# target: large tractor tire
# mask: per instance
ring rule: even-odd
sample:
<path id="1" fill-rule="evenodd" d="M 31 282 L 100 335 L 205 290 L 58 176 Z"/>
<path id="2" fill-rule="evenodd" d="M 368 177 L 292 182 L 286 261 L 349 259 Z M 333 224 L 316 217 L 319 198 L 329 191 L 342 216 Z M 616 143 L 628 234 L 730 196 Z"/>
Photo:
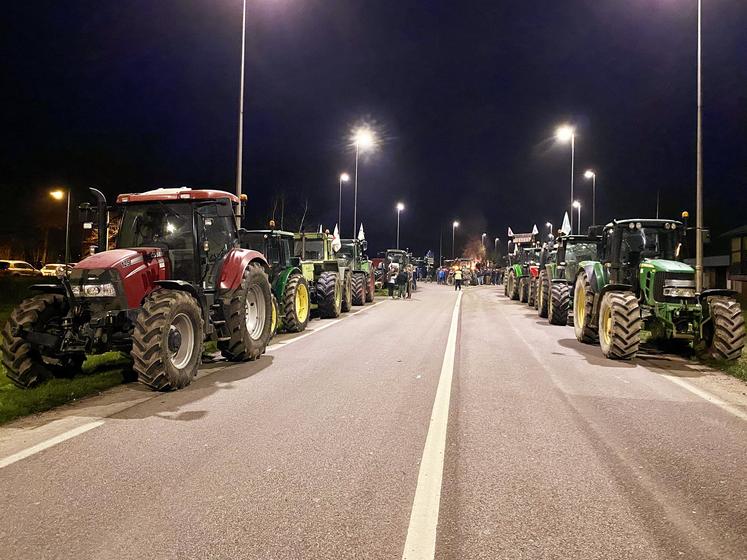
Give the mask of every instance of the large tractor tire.
<path id="1" fill-rule="evenodd" d="M 629 360 L 637 354 L 640 343 L 642 323 L 640 310 L 635 293 L 622 291 L 605 293 L 600 306 L 598 328 L 600 346 L 605 357 L 612 359 Z"/>
<path id="2" fill-rule="evenodd" d="M 518 283 L 519 289 L 519 301 L 522 303 L 527 303 L 529 294 L 528 278 L 525 277 L 520 278 Z"/>
<path id="3" fill-rule="evenodd" d="M 350 270 L 347 270 L 344 275 L 343 289 L 341 307 L 341 311 L 345 313 L 351 311 L 353 305 L 352 292 L 352 281 L 351 274 Z"/>
<path id="4" fill-rule="evenodd" d="M 62 320 L 68 311 L 64 298 L 55 294 L 45 294 L 34 296 L 25 300 L 13 310 L 3 329 L 0 345 L 1 359 L 6 371 L 7 377 L 16 385 L 22 388 L 29 388 L 53 377 L 72 377 L 80 372 L 85 358 L 84 354 L 55 356 L 52 350 L 43 353 L 18 335 L 18 331 L 46 333 L 60 336 L 62 332 Z"/>
<path id="5" fill-rule="evenodd" d="M 365 299 L 366 303 L 374 302 L 375 288 L 375 278 L 373 273 L 367 275 L 366 280 L 366 290 Z"/>
<path id="6" fill-rule="evenodd" d="M 282 307 L 280 311 L 284 330 L 291 332 L 301 332 L 307 327 L 310 316 L 310 299 L 308 285 L 306 279 L 300 274 L 296 273 L 289 276 L 284 290 L 282 302 Z"/>
<path id="7" fill-rule="evenodd" d="M 509 273 L 506 287 L 507 289 L 507 294 L 510 298 L 510 299 L 515 301 L 519 299 L 519 283 L 516 278 L 513 269 Z"/>
<path id="8" fill-rule="evenodd" d="M 336 318 L 340 316 L 342 304 L 342 287 L 338 272 L 327 271 L 322 273 L 318 279 L 316 288 L 317 302 L 319 313 L 322 318 Z"/>
<path id="9" fill-rule="evenodd" d="M 529 278 L 528 281 L 529 286 L 528 287 L 528 298 L 527 302 L 528 306 L 537 309 L 537 292 L 538 280 L 534 278 Z"/>
<path id="10" fill-rule="evenodd" d="M 732 361 L 740 358 L 745 344 L 745 322 L 740 303 L 733 299 L 721 296 L 707 298 L 710 315 L 712 320 L 706 331 L 706 353 L 714 359 Z"/>
<path id="11" fill-rule="evenodd" d="M 594 295 L 592 291 L 590 282 L 586 272 L 581 272 L 577 277 L 574 288 L 573 315 L 574 330 L 577 340 L 584 343 L 595 343 L 598 337 L 598 322 L 592 321 L 592 316 L 594 301 Z"/>
<path id="12" fill-rule="evenodd" d="M 228 338 L 218 341 L 218 347 L 228 361 L 246 361 L 258 359 L 265 351 L 271 336 L 273 306 L 271 289 L 267 274 L 260 264 L 250 264 L 245 271 L 241 284 L 222 298 L 225 323 Z"/>
<path id="13" fill-rule="evenodd" d="M 200 363 L 204 339 L 202 311 L 198 302 L 192 295 L 184 291 L 167 289 L 157 289 L 147 296 L 136 320 L 132 340 L 133 369 L 137 374 L 140 382 L 155 390 L 162 391 L 180 389 L 189 385 L 196 374 Z"/>
<path id="14" fill-rule="evenodd" d="M 548 316 L 550 324 L 555 325 L 567 325 L 568 311 L 570 299 L 570 288 L 566 283 L 558 282 L 553 282 L 550 288 L 550 296 L 548 304 Z"/>
<path id="15" fill-rule="evenodd" d="M 538 281 L 539 285 L 537 297 L 537 308 L 539 317 L 544 318 L 548 318 L 548 312 L 550 293 L 550 283 L 546 271 L 541 271 Z"/>
<path id="16" fill-rule="evenodd" d="M 272 302 L 271 325 L 270 329 L 272 339 L 277 333 L 280 329 L 281 325 L 280 316 L 279 304 L 274 294 L 271 295 Z"/>
<path id="17" fill-rule="evenodd" d="M 367 278 L 366 274 L 356 273 L 352 275 L 352 304 L 355 306 L 363 306 L 366 302 L 366 282 Z"/>

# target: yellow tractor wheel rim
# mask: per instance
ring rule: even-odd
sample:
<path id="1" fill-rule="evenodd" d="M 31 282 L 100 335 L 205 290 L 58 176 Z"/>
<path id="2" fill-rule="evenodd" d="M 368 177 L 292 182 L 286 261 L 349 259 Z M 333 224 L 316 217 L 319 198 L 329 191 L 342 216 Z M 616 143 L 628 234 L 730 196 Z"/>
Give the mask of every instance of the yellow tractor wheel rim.
<path id="1" fill-rule="evenodd" d="M 309 309 L 309 296 L 307 288 L 305 284 L 299 284 L 296 291 L 295 300 L 296 314 L 299 322 L 304 323 L 308 317 Z"/>
<path id="2" fill-rule="evenodd" d="M 274 333 L 277 331 L 278 324 L 278 320 L 277 305 L 274 297 L 272 302 L 271 325 L 271 332 Z"/>
<path id="3" fill-rule="evenodd" d="M 585 316 L 585 308 L 586 298 L 585 287 L 582 285 L 580 285 L 575 301 L 575 316 L 574 321 L 577 321 L 578 325 L 582 327 L 584 326 Z"/>
<path id="4" fill-rule="evenodd" d="M 611 340 L 612 330 L 612 321 L 611 308 L 607 306 L 602 311 L 601 332 L 605 345 L 609 345 Z"/>
<path id="5" fill-rule="evenodd" d="M 342 285 L 338 284 L 336 288 L 335 297 L 335 304 L 338 309 L 341 306 L 342 298 Z"/>

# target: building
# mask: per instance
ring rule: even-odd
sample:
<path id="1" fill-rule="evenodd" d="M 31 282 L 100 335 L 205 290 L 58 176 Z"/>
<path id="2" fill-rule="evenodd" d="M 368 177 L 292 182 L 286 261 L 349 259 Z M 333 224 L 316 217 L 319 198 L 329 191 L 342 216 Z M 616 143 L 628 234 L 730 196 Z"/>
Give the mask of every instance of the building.
<path id="1" fill-rule="evenodd" d="M 743 298 L 747 298 L 747 225 L 745 225 L 727 232 L 721 236 L 729 239 L 730 246 L 729 257 L 729 264 L 727 274 L 728 287 L 736 291 L 741 294 Z"/>

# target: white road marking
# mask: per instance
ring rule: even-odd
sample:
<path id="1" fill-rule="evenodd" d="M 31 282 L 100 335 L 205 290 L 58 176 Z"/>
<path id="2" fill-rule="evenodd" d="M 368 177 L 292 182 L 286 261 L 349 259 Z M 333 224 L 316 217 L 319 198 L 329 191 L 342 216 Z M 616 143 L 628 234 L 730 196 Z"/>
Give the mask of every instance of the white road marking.
<path id="1" fill-rule="evenodd" d="M 451 390 L 455 361 L 455 355 L 462 293 L 460 290 L 455 303 L 438 385 L 419 471 L 417 485 L 402 560 L 433 560 L 435 553 L 440 501 Z"/>
<path id="2" fill-rule="evenodd" d="M 14 463 L 60 443 L 80 435 L 105 423 L 103 419 L 87 423 L 58 435 L 54 437 L 4 458 L 0 458 L 0 469 L 10 465 Z M 268 351 L 276 350 L 321 331 L 334 325 L 345 319 L 345 316 L 341 318 L 327 322 L 307 333 L 282 343 L 276 343 L 267 347 Z M 382 303 L 387 300 L 381 300 L 370 305 L 362 307 L 358 311 L 346 314 L 346 318 L 372 308 Z M 232 364 L 221 368 L 214 369 L 209 373 L 213 373 L 239 364 Z M 150 398 L 156 398 L 156 395 Z"/>
<path id="3" fill-rule="evenodd" d="M 720 399 L 711 393 L 693 385 L 684 379 L 674 376 L 666 374 L 660 374 L 660 376 L 672 382 L 727 412 L 743 420 L 747 421 L 747 413 L 737 407 L 730 404 Z"/>
<path id="4" fill-rule="evenodd" d="M 86 423 L 82 425 L 21 451 L 0 460 L 0 468 L 4 468 L 16 462 L 75 437 L 100 426 L 104 424 L 104 420 L 99 420 Z"/>

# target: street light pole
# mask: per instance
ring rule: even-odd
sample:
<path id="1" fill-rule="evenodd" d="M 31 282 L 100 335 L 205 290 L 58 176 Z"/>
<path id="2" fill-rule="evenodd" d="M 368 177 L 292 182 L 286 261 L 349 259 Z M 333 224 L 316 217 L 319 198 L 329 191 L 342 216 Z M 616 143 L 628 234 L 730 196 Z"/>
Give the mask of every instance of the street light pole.
<path id="1" fill-rule="evenodd" d="M 246 9 L 247 1 L 243 0 L 242 23 L 241 59 L 240 82 L 239 111 L 237 160 L 236 183 L 236 194 L 241 199 L 242 189 L 243 147 L 243 124 L 244 102 L 245 76 L 245 54 L 246 32 Z M 241 218 L 239 214 L 237 217 L 237 225 L 240 225 Z"/>
<path id="2" fill-rule="evenodd" d="M 360 144 L 358 140 L 356 140 L 355 147 L 355 161 L 354 184 L 354 216 L 353 239 L 357 238 L 356 237 L 357 217 L 357 201 L 358 179 L 358 173 Z"/>
<path id="3" fill-rule="evenodd" d="M 69 240 L 70 226 L 70 213 L 71 191 L 68 187 L 67 194 L 66 224 L 65 247 L 65 266 L 70 262 L 70 244 Z"/>
<path id="4" fill-rule="evenodd" d="M 402 210 L 404 210 L 404 204 L 400 202 L 401 203 L 398 203 L 396 207 L 397 213 L 397 231 L 396 244 L 396 248 L 399 249 L 400 243 L 400 215 Z"/>
<path id="5" fill-rule="evenodd" d="M 355 161 L 354 184 L 354 217 L 353 238 L 356 238 L 357 232 L 357 202 L 358 180 L 359 157 L 361 150 L 365 151 L 374 147 L 376 143 L 376 139 L 372 130 L 366 127 L 362 127 L 354 131 L 353 136 L 353 140 L 355 147 Z"/>
<path id="6" fill-rule="evenodd" d="M 592 180 L 592 225 L 596 225 L 595 208 L 596 207 L 595 198 L 596 172 L 590 169 L 584 173 L 584 178 Z"/>
<path id="7" fill-rule="evenodd" d="M 696 184 L 696 262 L 695 267 L 696 291 L 701 292 L 703 288 L 703 172 L 702 149 L 702 83 L 701 79 L 702 69 L 702 0 L 698 0 L 697 29 L 697 113 Z"/>
<path id="8" fill-rule="evenodd" d="M 570 197 L 571 203 L 573 202 L 574 192 L 574 175 L 575 153 L 575 131 L 571 135 L 571 169 L 570 192 Z M 571 213 L 571 230 L 573 229 L 572 218 L 572 210 Z"/>
<path id="9" fill-rule="evenodd" d="M 559 141 L 564 142 L 570 141 L 571 147 L 571 163 L 570 186 L 570 219 L 571 233 L 573 230 L 573 218 L 574 186 L 575 164 L 575 129 L 569 125 L 563 125 L 558 128 L 556 132 L 556 137 Z"/>
<path id="10" fill-rule="evenodd" d="M 338 227 L 340 231 L 342 231 L 341 224 L 341 218 L 342 196 L 342 183 L 349 181 L 350 177 L 347 173 L 342 173 L 339 177 L 339 191 L 338 214 Z"/>
<path id="11" fill-rule="evenodd" d="M 579 201 L 574 201 L 573 203 L 573 207 L 578 209 L 577 210 L 578 215 L 577 224 L 577 233 L 581 235 L 581 205 Z"/>
<path id="12" fill-rule="evenodd" d="M 459 226 L 459 222 L 458 221 L 454 221 L 452 225 L 452 259 L 455 259 L 455 231 L 458 226 Z"/>

